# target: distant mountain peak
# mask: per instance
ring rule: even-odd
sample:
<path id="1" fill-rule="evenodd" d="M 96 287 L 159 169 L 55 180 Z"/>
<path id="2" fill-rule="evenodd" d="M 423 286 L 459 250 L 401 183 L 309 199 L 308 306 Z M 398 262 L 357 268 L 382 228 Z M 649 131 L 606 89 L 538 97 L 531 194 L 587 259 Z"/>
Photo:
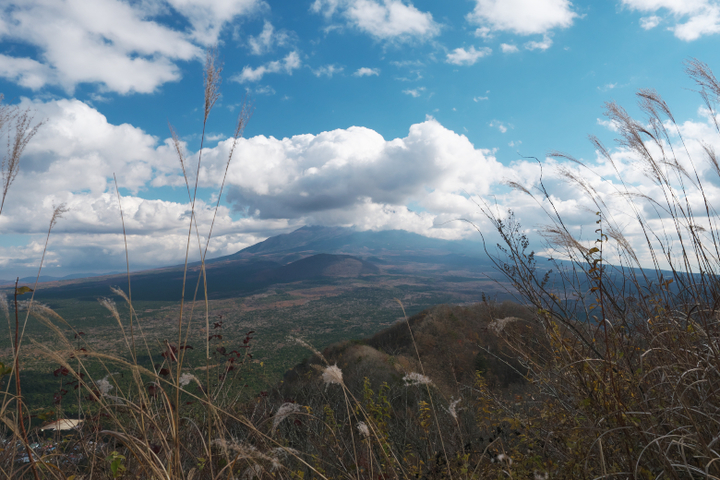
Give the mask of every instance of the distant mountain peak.
<path id="1" fill-rule="evenodd" d="M 403 230 L 359 231 L 353 228 L 307 225 L 289 233 L 274 236 L 229 256 L 222 258 L 229 259 L 247 258 L 254 255 L 287 254 L 304 252 L 305 254 L 322 253 L 343 254 L 364 256 L 385 253 L 429 252 L 436 255 L 453 253 L 474 256 L 484 256 L 478 243 L 465 240 L 454 241 L 432 238 Z"/>

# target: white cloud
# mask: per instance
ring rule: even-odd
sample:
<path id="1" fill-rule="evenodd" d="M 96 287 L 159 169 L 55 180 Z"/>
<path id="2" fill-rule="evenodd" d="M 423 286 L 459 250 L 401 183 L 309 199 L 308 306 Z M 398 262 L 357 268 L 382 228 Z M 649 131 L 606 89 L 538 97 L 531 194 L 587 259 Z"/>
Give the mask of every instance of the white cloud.
<path id="1" fill-rule="evenodd" d="M 516 45 L 502 43 L 500 46 L 503 53 L 516 53 L 520 51 Z"/>
<path id="2" fill-rule="evenodd" d="M 409 89 L 403 90 L 403 93 L 410 95 L 415 98 L 416 98 L 422 95 L 422 93 L 427 89 L 424 87 L 420 87 L 413 89 Z"/>
<path id="3" fill-rule="evenodd" d="M 395 66 L 399 68 L 414 67 L 422 67 L 426 64 L 419 60 L 404 60 L 402 61 L 391 61 L 390 63 Z"/>
<path id="4" fill-rule="evenodd" d="M 362 67 L 357 70 L 357 71 L 353 73 L 353 76 L 359 77 L 370 76 L 379 76 L 380 73 L 380 69 L 376 68 Z"/>
<path id="5" fill-rule="evenodd" d="M 497 162 L 491 151 L 477 148 L 464 136 L 447 129 L 430 117 L 411 127 L 405 137 L 387 140 L 371 129 L 359 127 L 281 138 L 258 136 L 239 141 L 227 178 L 227 205 L 219 210 L 210 256 L 228 254 L 270 236 L 307 224 L 356 226 L 361 229 L 402 229 L 439 238 L 459 238 L 472 232 L 466 224 L 452 221 L 466 217 L 485 230 L 490 228 L 466 197 L 466 191 L 484 198 L 492 194 L 501 212 L 511 207 L 527 229 L 546 221 L 539 206 L 526 196 L 496 188 L 505 177 L 515 178 L 530 189 L 538 184 L 539 172 L 535 161 L 519 161 L 508 167 Z M 77 270 L 124 269 L 124 251 L 118 205 L 111 179 L 116 172 L 121 189 L 131 192 L 122 197 L 132 269 L 182 262 L 189 218 L 189 202 L 152 199 L 153 187 L 176 186 L 184 194 L 182 174 L 170 144 L 127 124 L 113 125 L 95 109 L 77 100 L 37 101 L 21 100 L 21 107 L 34 107 L 37 117 L 49 119 L 29 145 L 0 220 L 0 232 L 31 237 L 28 245 L 0 247 L 0 269 L 8 271 L 37 265 L 53 204 L 66 202 L 71 209 L 55 228 L 48 258 L 49 274 L 60 265 Z M 644 233 L 635 227 L 628 209 L 628 198 L 616 195 L 623 181 L 638 193 L 661 199 L 655 183 L 645 177 L 638 158 L 623 148 L 611 149 L 618 171 L 602 159 L 587 160 L 595 175 L 573 163 L 544 160 L 544 183 L 553 196 L 554 206 L 574 233 L 595 220 L 593 204 L 563 177 L 560 167 L 574 172 L 592 186 L 609 206 L 629 241 L 641 251 Z M 679 129 L 703 179 L 710 204 L 720 203 L 720 183 L 701 159 L 705 157 L 703 142 L 720 151 L 720 142 L 708 113 L 700 110 L 701 120 L 681 122 Z M 231 141 L 227 139 L 204 151 L 199 183 L 202 188 L 216 189 L 223 173 Z M 198 221 L 201 235 L 206 234 L 212 215 L 212 204 L 205 198 L 198 203 Z M 676 149 L 682 167 L 693 168 L 683 147 Z M 654 217 L 652 206 L 632 197 L 643 214 Z M 693 210 L 704 211 L 701 195 L 689 197 Z M 507 132 L 513 125 L 494 120 L 491 125 Z"/>
<path id="6" fill-rule="evenodd" d="M 258 86 L 253 89 L 247 88 L 248 92 L 257 95 L 273 95 L 277 92 L 269 85 L 261 85 L 263 86 Z"/>
<path id="7" fill-rule="evenodd" d="M 664 19 L 674 23 L 670 28 L 677 38 L 686 41 L 693 41 L 703 36 L 720 33 L 720 3 L 716 0 L 622 0 L 623 4 L 632 10 L 652 14 L 668 13 Z M 664 18 L 657 15 L 653 15 L 640 19 L 640 26 L 646 30 L 657 26 Z"/>
<path id="8" fill-rule="evenodd" d="M 474 97 L 473 100 L 474 102 L 478 102 L 487 100 L 490 98 L 487 96 L 476 96 L 478 97 Z"/>
<path id="9" fill-rule="evenodd" d="M 524 47 L 528 50 L 541 50 L 543 51 L 549 49 L 553 43 L 551 38 L 549 34 L 543 36 L 543 41 L 530 41 L 525 43 Z"/>
<path id="10" fill-rule="evenodd" d="M 289 39 L 288 33 L 283 31 L 276 32 L 270 21 L 265 20 L 262 32 L 258 35 L 248 37 L 248 45 L 252 54 L 257 55 L 261 55 L 272 51 L 275 46 L 282 46 L 288 43 Z"/>
<path id="11" fill-rule="evenodd" d="M 515 127 L 511 124 L 507 124 L 501 121 L 497 120 L 494 120 L 489 123 L 489 126 L 493 128 L 497 128 L 501 133 L 506 133 L 510 127 L 510 129 L 514 128 Z"/>
<path id="12" fill-rule="evenodd" d="M 0 53 L 0 77 L 3 77 L 21 86 L 35 90 L 41 88 L 48 83 L 54 83 L 55 78 L 55 74 L 50 67 L 34 60 L 29 58 L 24 58 L 10 57 Z"/>
<path id="13" fill-rule="evenodd" d="M 648 17 L 642 17 L 640 20 L 640 25 L 643 29 L 648 30 L 655 28 L 661 22 L 661 18 L 657 16 L 653 15 Z"/>
<path id="14" fill-rule="evenodd" d="M 467 138 L 447 130 L 432 118 L 412 126 L 407 137 L 387 141 L 375 131 L 361 127 L 351 127 L 346 130 L 336 130 L 315 135 L 301 135 L 280 140 L 260 136 L 244 141 L 237 147 L 240 158 L 259 160 L 236 162 L 231 168 L 228 180 L 232 186 L 228 198 L 237 208 L 262 218 L 293 218 L 299 216 L 310 216 L 315 219 L 344 218 L 344 223 L 354 223 L 353 217 L 361 213 L 364 218 L 389 207 L 408 215 L 404 205 L 411 201 L 423 203 L 427 192 L 436 191 L 452 196 L 464 191 L 487 191 L 493 180 L 482 175 L 483 167 L 502 167 L 485 151 L 475 149 Z"/>
<path id="15" fill-rule="evenodd" d="M 205 46 L 212 46 L 217 42 L 220 32 L 224 25 L 239 16 L 252 14 L 265 5 L 262 0 L 166 0 L 173 8 L 184 16 L 193 27 L 192 36 L 195 40 Z"/>
<path id="16" fill-rule="evenodd" d="M 492 50 L 488 47 L 484 47 L 476 50 L 474 46 L 472 46 L 467 50 L 461 48 L 457 48 L 450 53 L 447 54 L 446 61 L 449 63 L 457 65 L 474 65 L 479 59 L 491 54 Z"/>
<path id="17" fill-rule="evenodd" d="M 606 92 L 615 88 L 619 85 L 618 84 L 617 82 L 615 83 L 608 83 L 601 87 L 596 87 L 602 92 Z"/>
<path id="18" fill-rule="evenodd" d="M 467 20 L 480 26 L 487 35 L 492 32 L 501 31 L 522 35 L 545 34 L 556 28 L 566 28 L 571 26 L 574 19 L 578 16 L 572 9 L 572 4 L 567 0 L 476 0 L 475 9 L 467 16 Z"/>
<path id="19" fill-rule="evenodd" d="M 175 62 L 202 58 L 202 50 L 199 45 L 214 44 L 223 25 L 238 15 L 247 14 L 260 4 L 260 0 L 169 0 L 171 5 L 193 26 L 190 32 L 177 30 L 152 19 L 167 12 L 170 6 L 156 2 L 125 2 L 118 0 L 26 0 L 22 2 L 5 1 L 0 6 L 0 38 L 35 47 L 39 53 L 35 58 L 5 55 L 0 59 L 0 75 L 25 87 L 36 90 L 47 85 L 57 85 L 71 93 L 81 83 L 99 84 L 102 89 L 125 94 L 134 92 L 149 93 L 164 83 L 178 80 L 181 74 Z"/>
<path id="20" fill-rule="evenodd" d="M 345 68 L 341 66 L 331 65 L 322 66 L 317 69 L 312 70 L 313 74 L 318 77 L 325 76 L 330 78 L 337 73 L 341 73 Z"/>
<path id="21" fill-rule="evenodd" d="M 487 193 L 491 185 L 502 177 L 504 170 L 488 151 L 475 148 L 466 137 L 453 133 L 431 118 L 410 128 L 406 137 L 387 140 L 370 128 L 356 127 L 279 139 L 261 136 L 240 140 L 229 170 L 225 191 L 231 206 L 242 214 L 238 220 L 228 206 L 219 210 L 210 256 L 229 254 L 264 238 L 305 224 L 354 225 L 362 229 L 389 229 L 398 228 L 444 238 L 456 238 L 469 232 L 465 225 L 445 222 L 463 216 L 471 207 L 464 192 Z M 46 230 L 53 204 L 66 203 L 70 210 L 57 225 L 48 259 L 49 268 L 100 269 L 123 269 L 124 253 L 118 204 L 111 175 L 116 172 L 120 188 L 131 192 L 122 198 L 132 269 L 183 262 L 189 215 L 189 202 L 152 199 L 153 187 L 175 186 L 181 194 L 185 192 L 181 169 L 168 140 L 161 141 L 130 125 L 113 125 L 98 111 L 77 100 L 62 100 L 43 103 L 23 100 L 23 106 L 34 106 L 38 116 L 49 119 L 29 145 L 0 220 L 0 231 L 7 234 L 40 235 Z M 227 139 L 204 151 L 199 181 L 202 188 L 216 189 L 223 174 L 231 140 Z M 36 264 L 43 245 L 34 240 L 21 247 L 0 247 L 0 270 Z M 213 205 L 206 198 L 198 203 L 198 221 L 201 236 L 208 231 Z M 420 205 L 421 212 L 414 212 L 406 207 L 409 203 Z"/>
<path id="22" fill-rule="evenodd" d="M 614 132 L 619 132 L 620 128 L 619 129 L 620 126 L 616 121 L 598 118 L 597 120 L 597 124 L 602 126 Z"/>
<path id="23" fill-rule="evenodd" d="M 572 233 L 583 238 L 585 246 L 593 246 L 594 235 L 586 230 L 597 208 L 587 195 L 587 190 L 597 191 L 596 195 L 606 206 L 603 225 L 613 224 L 624 235 L 645 266 L 650 266 L 652 262 L 646 243 L 645 233 L 636 222 L 636 213 L 646 219 L 649 230 L 659 234 L 663 242 L 673 241 L 674 225 L 667 211 L 647 199 L 662 199 L 663 194 L 642 156 L 622 147 L 610 148 L 614 165 L 599 155 L 594 159 L 581 159 L 589 168 L 583 168 L 574 163 L 549 160 L 543 161 L 544 185 L 553 196 L 553 208 L 557 208 Z M 695 175 L 695 168 L 704 185 L 704 192 L 700 192 L 696 186 L 692 186 L 677 200 L 684 203 L 687 199 L 689 210 L 704 211 L 705 199 L 711 206 L 720 201 L 720 183 L 714 166 L 708 161 L 704 146 L 708 146 L 716 151 L 720 146 L 720 141 L 711 118 L 681 122 L 678 129 L 685 139 L 682 145 L 676 132 L 669 123 L 665 125 L 670 133 L 670 141 L 678 153 L 678 161 L 681 168 Z M 508 197 L 498 200 L 500 211 L 511 205 L 516 212 L 522 211 L 521 220 L 526 227 L 536 226 L 538 209 L 527 200 L 527 211 L 523 211 L 522 199 Z M 539 168 L 524 160 L 513 165 L 515 171 L 514 178 L 531 190 L 538 185 Z M 695 230 L 711 244 L 708 232 L 712 229 L 707 219 L 700 215 L 695 218 L 693 224 L 703 228 Z M 610 239 L 608 263 L 617 263 L 616 241 Z M 568 180 L 561 170 L 569 172 L 588 186 L 586 191 Z M 663 158 L 663 152 L 655 145 L 647 142 L 648 151 L 656 158 Z M 669 175 L 675 192 L 683 191 L 676 176 Z M 602 119 L 599 123 L 614 131 L 619 125 Z M 536 252 L 540 255 L 558 257 L 557 252 L 550 250 Z M 667 243 L 668 251 L 683 251 L 676 242 L 674 246 Z M 618 194 L 625 191 L 626 185 L 632 195 Z M 658 236 L 649 240 L 657 246 Z M 712 222 L 717 223 L 718 217 L 713 215 Z M 543 200 L 544 206 L 549 207 L 548 202 Z M 707 115 L 701 109 L 700 116 Z"/>
<path id="24" fill-rule="evenodd" d="M 264 75 L 270 73 L 284 73 L 292 76 L 292 71 L 298 69 L 301 65 L 300 55 L 295 51 L 289 53 L 286 57 L 281 60 L 273 61 L 261 66 L 254 68 L 247 66 L 243 68 L 242 72 L 231 77 L 231 80 L 242 83 L 249 82 L 255 82 L 261 80 Z"/>
<path id="25" fill-rule="evenodd" d="M 415 7 L 411 3 L 407 4 L 401 0 L 384 0 L 380 2 L 376 0 L 315 0 L 311 7 L 311 11 L 322 14 L 329 20 L 338 15 L 345 20 L 347 24 L 360 30 L 379 40 L 400 40 L 417 39 L 422 40 L 431 38 L 439 34 L 440 28 L 429 12 L 422 12 Z"/>
<path id="26" fill-rule="evenodd" d="M 482 38 L 486 40 L 490 40 L 494 38 L 494 35 L 489 27 L 479 27 L 475 30 L 474 35 L 477 37 Z"/>

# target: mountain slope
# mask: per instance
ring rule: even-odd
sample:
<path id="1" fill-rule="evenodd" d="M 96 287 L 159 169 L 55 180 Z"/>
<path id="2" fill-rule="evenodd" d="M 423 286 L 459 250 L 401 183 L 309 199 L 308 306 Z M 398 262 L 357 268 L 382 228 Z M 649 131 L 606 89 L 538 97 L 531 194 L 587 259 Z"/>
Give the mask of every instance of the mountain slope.
<path id="1" fill-rule="evenodd" d="M 457 254 L 485 258 L 479 243 L 465 240 L 453 241 L 431 238 L 402 230 L 370 231 L 356 231 L 350 228 L 336 227 L 306 226 L 287 234 L 275 236 L 257 244 L 246 248 L 232 255 L 214 260 L 245 258 L 255 255 L 271 255 L 307 252 L 345 254 L 358 256 L 379 255 L 412 255 L 416 257 L 426 255 L 440 255 Z"/>
<path id="2" fill-rule="evenodd" d="M 479 246 L 466 241 L 451 241 L 430 238 L 400 230 L 374 232 L 370 231 L 359 232 L 348 228 L 308 226 L 287 234 L 275 236 L 228 256 L 212 259 L 207 262 L 208 291 L 213 298 L 243 295 L 264 289 L 275 283 L 302 282 L 320 278 L 335 279 L 386 274 L 406 276 L 426 275 L 435 276 L 459 269 L 480 272 L 488 271 L 493 267 L 484 255 L 478 255 Z M 173 266 L 164 268 L 132 273 L 131 278 L 134 300 L 177 300 L 180 296 L 183 280 L 183 266 Z M 127 276 L 122 274 L 77 279 L 40 278 L 46 281 L 42 289 L 43 298 L 81 298 L 87 300 L 110 294 L 110 286 L 127 285 Z M 194 294 L 201 266 L 197 262 L 189 265 L 186 296 Z"/>

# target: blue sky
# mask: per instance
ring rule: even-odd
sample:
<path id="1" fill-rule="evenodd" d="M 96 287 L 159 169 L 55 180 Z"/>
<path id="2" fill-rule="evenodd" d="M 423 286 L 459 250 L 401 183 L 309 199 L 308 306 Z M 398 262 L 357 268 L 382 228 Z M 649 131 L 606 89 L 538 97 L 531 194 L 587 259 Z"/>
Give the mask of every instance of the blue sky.
<path id="1" fill-rule="evenodd" d="M 118 177 L 127 224 L 131 267 L 137 269 L 180 263 L 184 257 L 189 206 L 181 170 L 169 139 L 168 121 L 174 125 L 194 166 L 202 123 L 202 71 L 206 48 L 216 46 L 223 65 L 221 96 L 209 118 L 200 183 L 199 234 L 207 234 L 238 111 L 247 95 L 255 111 L 234 154 L 209 256 L 227 255 L 265 238 L 309 224 L 353 226 L 360 229 L 402 228 L 428 236 L 453 239 L 475 235 L 470 225 L 456 220 L 465 217 L 489 228 L 468 195 L 514 209 L 531 231 L 543 222 L 540 208 L 530 199 L 505 187 L 504 180 L 515 179 L 530 187 L 538 181 L 538 165 L 521 157 L 537 157 L 547 166 L 546 177 L 568 221 L 578 229 L 593 222 L 591 207 L 562 178 L 557 167 L 576 168 L 544 157 L 551 150 L 567 151 L 604 171 L 587 136 L 592 133 L 612 146 L 616 133 L 603 116 L 604 102 L 616 101 L 635 115 L 635 91 L 652 86 L 667 100 L 691 145 L 718 142 L 682 62 L 694 57 L 716 68 L 720 7 L 718 0 L 628 0 L 606 1 L 529 0 L 291 0 L 90 0 L 0 0 L 0 88 L 6 105 L 27 109 L 46 122 L 27 148 L 0 219 L 0 279 L 36 273 L 53 206 L 64 202 L 69 210 L 55 227 L 44 272 L 49 275 L 123 270 L 125 260 L 118 205 L 111 177 Z M 626 168 L 622 178 L 652 196 L 652 188 L 633 167 L 633 157 L 618 146 L 611 151 Z M 592 180 L 600 191 L 612 191 L 619 181 L 608 169 L 603 180 Z M 630 221 L 618 221 L 632 242 L 637 233 Z"/>

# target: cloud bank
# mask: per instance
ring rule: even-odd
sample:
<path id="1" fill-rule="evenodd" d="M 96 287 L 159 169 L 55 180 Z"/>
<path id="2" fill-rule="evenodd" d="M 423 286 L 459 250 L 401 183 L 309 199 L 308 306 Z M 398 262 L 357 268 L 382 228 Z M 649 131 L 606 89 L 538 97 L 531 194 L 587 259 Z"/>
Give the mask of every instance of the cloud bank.
<path id="1" fill-rule="evenodd" d="M 387 140 L 373 130 L 361 126 L 281 139 L 259 136 L 239 140 L 226 182 L 226 199 L 218 214 L 210 256 L 229 254 L 273 234 L 282 233 L 306 224 L 355 226 L 361 229 L 403 229 L 440 238 L 458 238 L 468 233 L 468 225 L 453 221 L 467 213 L 469 193 L 487 194 L 494 182 L 499 182 L 506 169 L 486 150 L 476 148 L 465 136 L 454 133 L 431 118 L 410 127 L 407 137 Z M 111 265 L 121 269 L 124 256 L 118 200 L 114 192 L 113 173 L 117 176 L 134 268 L 182 262 L 190 212 L 189 200 L 183 200 L 186 190 L 180 167 L 169 139 L 160 140 L 129 124 L 113 125 L 97 110 L 78 100 L 35 101 L 23 100 L 20 106 L 35 109 L 36 117 L 49 119 L 27 148 L 18 177 L 12 186 L 0 223 L 3 233 L 37 236 L 37 241 L 23 247 L 0 247 L 0 270 L 38 262 L 37 252 L 54 206 L 64 202 L 70 210 L 56 226 L 48 265 L 82 266 Z M 216 191 L 223 174 L 232 140 L 223 140 L 204 150 L 198 185 L 206 191 Z M 215 197 L 207 193 L 197 207 L 201 235 L 206 234 L 210 224 Z M 175 188 L 181 199 L 174 201 L 152 199 L 153 188 Z"/>
<path id="2" fill-rule="evenodd" d="M 601 157 L 584 160 L 589 168 L 549 158 L 543 161 L 543 179 L 553 201 L 506 189 L 503 182 L 510 178 L 530 192 L 537 188 L 541 172 L 536 162 L 521 160 L 506 167 L 497 161 L 492 150 L 480 148 L 430 117 L 410 127 L 406 136 L 387 140 L 374 130 L 360 126 L 282 138 L 259 136 L 239 140 L 228 174 L 225 199 L 218 213 L 209 257 L 230 254 L 265 238 L 309 224 L 353 226 L 362 230 L 402 229 L 428 236 L 453 239 L 476 235 L 474 228 L 459 219 L 471 220 L 491 240 L 494 232 L 475 204 L 487 201 L 499 214 L 513 208 L 528 233 L 548 221 L 545 211 L 558 210 L 570 230 L 580 236 L 594 221 L 597 208 L 585 192 L 594 191 L 606 203 L 614 221 L 645 261 L 643 233 L 638 228 L 626 196 L 621 194 L 624 181 L 634 193 L 634 209 L 651 220 L 658 233 L 668 225 L 668 219 L 640 197 L 661 198 L 657 185 L 646 177 L 640 159 L 623 147 L 611 150 L 614 166 Z M 20 103 L 48 121 L 29 145 L 0 220 L 0 230 L 9 235 L 30 235 L 30 243 L 18 246 L 4 244 L 0 248 L 0 272 L 37 266 L 53 206 L 64 202 L 70 210 L 57 224 L 47 259 L 48 274 L 59 268 L 88 271 L 124 269 L 124 254 L 120 209 L 111 178 L 115 172 L 120 187 L 132 269 L 183 263 L 190 211 L 183 176 L 169 139 L 159 139 L 130 124 L 114 125 L 92 107 L 78 100 L 24 101 Z M 720 202 L 720 180 L 705 159 L 704 145 L 720 150 L 720 142 L 709 113 L 701 110 L 698 119 L 678 125 L 712 204 Z M 232 141 L 225 139 L 205 148 L 198 181 L 202 191 L 196 213 L 201 237 L 208 232 L 218 189 Z M 175 200 L 153 199 L 153 188 L 176 188 Z M 676 148 L 681 165 L 690 171 L 692 165 L 683 148 Z M 701 196 L 692 196 L 688 199 L 694 211 L 705 211 Z M 506 132 L 510 126 L 494 120 L 492 126 Z M 555 255 L 551 250 L 541 250 L 545 255 Z"/>

